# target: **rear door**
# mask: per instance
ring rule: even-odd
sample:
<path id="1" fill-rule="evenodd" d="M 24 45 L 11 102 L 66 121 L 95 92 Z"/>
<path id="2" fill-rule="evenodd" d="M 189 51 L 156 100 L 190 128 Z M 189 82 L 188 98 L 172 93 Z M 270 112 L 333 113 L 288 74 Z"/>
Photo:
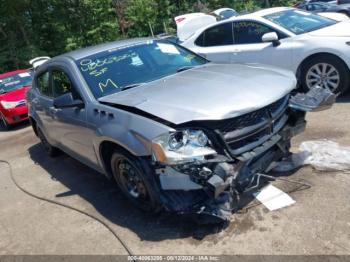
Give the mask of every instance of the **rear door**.
<path id="1" fill-rule="evenodd" d="M 204 56 L 209 60 L 215 62 L 220 62 L 227 63 L 231 62 L 230 55 L 231 55 L 233 46 L 232 22 L 228 22 L 211 27 L 207 29 L 196 39 L 195 43 L 196 47 L 194 50 L 197 53 Z"/>

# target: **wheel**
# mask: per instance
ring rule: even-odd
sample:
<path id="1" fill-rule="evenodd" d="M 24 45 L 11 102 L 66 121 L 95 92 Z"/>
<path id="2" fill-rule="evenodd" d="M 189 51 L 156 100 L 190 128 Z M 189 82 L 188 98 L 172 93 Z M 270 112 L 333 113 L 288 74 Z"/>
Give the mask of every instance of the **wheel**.
<path id="1" fill-rule="evenodd" d="M 324 55 L 313 58 L 309 60 L 304 63 L 301 69 L 301 83 L 304 90 L 307 91 L 317 86 L 322 86 L 320 87 L 326 88 L 336 94 L 340 93 L 343 94 L 348 89 L 350 82 L 349 74 L 349 70 L 346 64 L 340 59 L 334 56 L 330 55 Z"/>
<path id="2" fill-rule="evenodd" d="M 7 130 L 11 127 L 10 126 L 7 122 L 4 116 L 2 116 L 4 115 L 0 113 L 0 125 L 3 129 Z"/>
<path id="3" fill-rule="evenodd" d="M 139 159 L 130 155 L 126 153 L 114 152 L 111 158 L 111 167 L 113 176 L 124 196 L 135 206 L 140 209 L 144 211 L 151 212 L 158 212 L 161 206 L 158 199 L 157 192 L 157 186 L 154 180 L 155 174 L 152 173 L 149 167 Z"/>
<path id="4" fill-rule="evenodd" d="M 37 128 L 37 133 L 42 145 L 47 153 L 50 157 L 54 157 L 58 155 L 59 153 L 59 149 L 51 145 L 47 140 L 45 136 L 40 128 Z"/>

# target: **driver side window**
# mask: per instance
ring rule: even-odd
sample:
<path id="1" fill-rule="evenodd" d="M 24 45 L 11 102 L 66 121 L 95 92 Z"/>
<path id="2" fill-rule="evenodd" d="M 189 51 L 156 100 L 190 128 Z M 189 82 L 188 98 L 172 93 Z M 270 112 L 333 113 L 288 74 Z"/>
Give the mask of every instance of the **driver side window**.
<path id="1" fill-rule="evenodd" d="M 262 43 L 262 36 L 267 33 L 274 32 L 271 28 L 265 25 L 252 21 L 240 21 L 238 22 L 234 22 L 233 25 L 234 38 L 235 44 L 249 44 Z M 282 34 L 278 32 L 276 32 L 278 35 L 280 40 L 286 37 Z"/>
<path id="2" fill-rule="evenodd" d="M 70 92 L 72 93 L 73 99 L 78 99 L 82 100 L 80 95 L 79 94 L 76 90 L 66 73 L 60 70 L 53 70 L 52 73 L 52 83 L 53 87 L 54 97 L 57 97 Z"/>

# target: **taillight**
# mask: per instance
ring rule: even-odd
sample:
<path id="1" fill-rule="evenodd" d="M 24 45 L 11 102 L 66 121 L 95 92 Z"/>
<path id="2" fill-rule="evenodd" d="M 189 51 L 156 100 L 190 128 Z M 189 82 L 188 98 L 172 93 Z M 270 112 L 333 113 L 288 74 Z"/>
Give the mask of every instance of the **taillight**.
<path id="1" fill-rule="evenodd" d="M 187 18 L 181 17 L 183 18 L 179 18 L 174 21 L 177 23 L 177 24 L 185 20 Z"/>

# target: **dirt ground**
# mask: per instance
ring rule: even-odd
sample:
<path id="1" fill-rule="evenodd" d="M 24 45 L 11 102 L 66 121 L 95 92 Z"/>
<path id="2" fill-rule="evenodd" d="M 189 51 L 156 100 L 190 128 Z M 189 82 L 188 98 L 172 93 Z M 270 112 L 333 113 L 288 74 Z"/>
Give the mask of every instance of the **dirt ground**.
<path id="1" fill-rule="evenodd" d="M 270 212 L 261 205 L 250 209 L 245 213 L 232 215 L 232 220 L 229 226 L 221 231 L 215 227 L 201 227 L 184 218 L 168 214 L 154 215 L 145 214 L 131 207 L 118 192 L 114 185 L 99 174 L 64 154 L 53 159 L 46 156 L 38 141 L 28 124 L 22 124 L 9 131 L 0 130 L 0 159 L 7 159 L 12 163 L 15 175 L 20 184 L 29 191 L 41 196 L 60 201 L 96 215 L 111 226 L 129 246 L 135 254 L 205 254 L 209 255 L 232 254 L 263 254 L 267 255 L 284 254 L 302 255 L 307 254 L 327 254 L 350 255 L 350 174 L 341 172 L 321 173 L 305 166 L 289 178 L 303 178 L 313 185 L 311 189 L 289 193 L 297 204 L 277 211 Z M 70 210 L 31 198 L 17 189 L 11 181 L 7 167 L 0 163 L 0 255 L 11 254 L 126 254 L 126 252 L 107 229 L 97 222 L 90 218 Z M 317 139 L 328 139 L 350 147 L 350 98 L 343 98 L 331 110 L 309 114 L 307 131 L 293 140 L 294 150 L 303 141 Z M 279 182 L 277 186 L 286 190 L 292 190 L 291 186 Z"/>

